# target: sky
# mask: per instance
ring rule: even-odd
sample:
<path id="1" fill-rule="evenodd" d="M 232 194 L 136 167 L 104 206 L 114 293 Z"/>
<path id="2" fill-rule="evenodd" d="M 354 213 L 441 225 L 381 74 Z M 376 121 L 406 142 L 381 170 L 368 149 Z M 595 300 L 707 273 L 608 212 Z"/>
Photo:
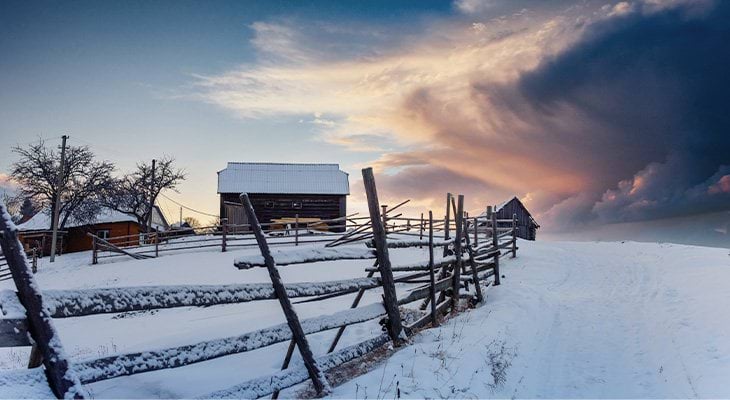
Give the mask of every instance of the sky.
<path id="1" fill-rule="evenodd" d="M 44 2 L 0 1 L 0 185 L 11 186 L 6 175 L 15 157 L 8 146 L 43 139 L 55 144 L 63 133 L 70 135 L 69 144 L 90 146 L 100 157 L 115 162 L 121 174 L 140 161 L 170 155 L 189 173 L 186 182 L 166 196 L 202 212 L 217 214 L 216 173 L 229 161 L 334 162 L 351 175 L 350 210 L 365 211 L 360 168 L 373 165 L 383 204 L 411 198 L 409 212 L 442 211 L 445 192 L 462 193 L 472 214 L 515 195 L 523 200 L 547 233 L 613 232 L 618 225 L 634 232 L 692 229 L 723 245 L 730 220 L 730 76 L 725 72 L 730 62 L 730 4 L 712 0 L 556 1 L 519 0 L 393 1 L 266 1 Z M 161 208 L 176 219 L 178 206 L 163 198 Z M 204 221 L 209 217 L 185 212 Z"/>

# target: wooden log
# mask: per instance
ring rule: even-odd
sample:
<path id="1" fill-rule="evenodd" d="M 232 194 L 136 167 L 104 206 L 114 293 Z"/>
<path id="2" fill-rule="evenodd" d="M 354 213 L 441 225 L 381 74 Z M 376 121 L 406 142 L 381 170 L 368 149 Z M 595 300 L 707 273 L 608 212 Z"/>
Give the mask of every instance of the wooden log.
<path id="1" fill-rule="evenodd" d="M 57 332 L 50 316 L 43 303 L 43 298 L 38 285 L 29 267 L 17 235 L 17 229 L 12 223 L 4 205 L 0 204 L 0 246 L 6 259 L 18 292 L 18 299 L 26 310 L 28 327 L 33 340 L 37 345 L 43 357 L 43 362 L 50 389 L 59 398 L 71 397 L 76 398 L 84 398 L 88 396 L 73 369 L 69 368 L 69 362 L 66 357 Z"/>
<path id="2" fill-rule="evenodd" d="M 394 279 L 392 274 L 385 229 L 382 223 L 379 213 L 379 203 L 375 181 L 372 168 L 366 168 L 362 170 L 363 181 L 365 188 L 372 227 L 373 227 L 373 243 L 376 249 L 377 260 L 380 269 L 381 281 L 383 285 L 384 297 L 384 303 L 388 317 L 388 322 L 387 326 L 389 335 L 396 346 L 400 344 L 400 338 L 402 331 L 402 324 L 397 302 L 397 297 Z"/>
<path id="3" fill-rule="evenodd" d="M 242 193 L 240 197 L 260 250 L 267 268 L 274 290 L 279 301 L 294 339 L 296 343 L 310 377 L 318 395 L 322 396 L 330 392 L 329 385 L 324 374 L 317 365 L 301 325 L 297 314 L 292 305 L 275 264 L 262 229 L 247 193 Z"/>
<path id="4" fill-rule="evenodd" d="M 428 261 L 424 261 L 408 265 L 391 266 L 391 270 L 394 272 L 400 272 L 423 271 L 429 271 L 430 267 Z M 435 269 L 441 268 L 445 266 L 449 266 L 455 262 L 456 258 L 452 256 L 448 256 L 447 258 L 439 260 L 438 262 L 434 262 Z M 375 271 L 379 271 L 376 266 L 371 268 L 365 268 L 366 272 Z"/>
<path id="5" fill-rule="evenodd" d="M 253 284 L 157 286 L 71 290 L 47 290 L 44 294 L 45 305 L 54 318 L 76 317 L 80 316 L 105 313 L 112 313 L 194 306 L 201 307 L 226 304 L 233 304 L 261 300 L 276 300 L 276 294 L 272 285 L 258 283 Z M 351 293 L 361 289 L 373 288 L 380 285 L 379 278 L 356 278 L 347 280 L 335 281 L 291 283 L 286 286 L 287 295 L 292 298 L 318 296 L 346 292 Z"/>
<path id="6" fill-rule="evenodd" d="M 302 253 L 298 250 L 294 251 L 283 249 L 278 251 L 271 256 L 277 260 L 277 266 L 304 264 L 323 261 L 370 259 L 376 258 L 376 252 L 366 248 L 361 248 L 353 246 L 352 248 L 341 249 L 333 248 L 324 248 L 308 249 L 312 252 Z M 266 266 L 265 259 L 257 255 L 248 255 L 237 258 L 233 264 L 240 269 L 247 269 Z"/>
<path id="7" fill-rule="evenodd" d="M 398 300 L 398 304 L 401 305 L 407 304 L 411 302 L 429 297 L 432 287 L 430 283 L 429 284 L 415 289 L 410 292 L 407 296 Z M 436 291 L 445 290 L 452 287 L 453 281 L 453 277 L 447 277 L 440 280 L 434 282 L 433 289 Z"/>
<path id="8" fill-rule="evenodd" d="M 492 227 L 493 231 L 492 236 L 492 247 L 499 249 L 499 243 L 496 213 L 491 214 Z M 499 261 L 499 257 L 494 257 L 494 261 L 495 267 L 494 266 L 495 276 L 495 280 L 494 285 L 496 286 L 500 285 L 500 276 Z"/>

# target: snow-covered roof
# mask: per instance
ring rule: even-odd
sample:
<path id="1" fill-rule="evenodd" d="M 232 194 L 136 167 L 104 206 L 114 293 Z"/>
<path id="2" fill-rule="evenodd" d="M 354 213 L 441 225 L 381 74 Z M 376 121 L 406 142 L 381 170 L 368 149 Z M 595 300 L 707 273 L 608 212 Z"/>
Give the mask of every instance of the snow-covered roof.
<path id="1" fill-rule="evenodd" d="M 316 194 L 349 195 L 349 185 L 348 174 L 340 170 L 338 164 L 309 164 L 229 162 L 226 168 L 218 172 L 218 193 L 258 193 L 281 194 Z"/>
<path id="2" fill-rule="evenodd" d="M 79 221 L 71 217 L 66 223 L 64 228 L 70 228 L 93 224 L 124 222 L 137 222 L 136 216 L 107 208 L 103 208 L 93 221 Z M 27 221 L 18 225 L 18 230 L 23 231 L 47 230 L 51 229 L 51 219 L 50 210 L 45 210 L 37 213 Z M 155 205 L 153 216 L 153 228 L 160 230 L 165 230 L 167 224 L 158 207 Z"/>

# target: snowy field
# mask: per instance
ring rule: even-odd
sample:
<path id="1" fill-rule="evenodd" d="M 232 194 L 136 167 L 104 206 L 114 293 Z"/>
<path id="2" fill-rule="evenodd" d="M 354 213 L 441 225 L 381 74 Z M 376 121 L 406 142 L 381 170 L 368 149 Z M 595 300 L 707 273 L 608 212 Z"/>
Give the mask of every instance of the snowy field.
<path id="1" fill-rule="evenodd" d="M 411 343 L 364 375 L 334 389 L 334 398 L 394 398 L 398 396 L 415 398 L 514 397 L 730 397 L 730 290 L 730 257 L 727 250 L 666 244 L 547 242 L 519 242 L 518 259 L 504 258 L 502 272 L 506 277 L 501 286 L 488 289 L 486 304 L 416 336 Z M 285 322 L 277 301 L 260 301 L 251 303 L 90 316 L 55 320 L 68 354 L 75 361 L 119 353 L 168 347 L 239 334 Z M 90 253 L 65 254 L 53 265 L 41 259 L 37 279 L 43 289 L 75 289 L 122 286 L 269 282 L 266 269 L 237 270 L 232 260 L 246 254 L 259 254 L 256 248 L 221 253 L 215 250 L 177 254 L 146 260 L 119 259 L 90 267 Z M 117 378 L 87 386 L 95 398 L 168 398 L 201 396 L 279 370 L 288 342 L 180 368 Z M 350 260 L 279 267 L 285 282 L 319 281 L 363 277 L 372 260 Z M 354 294 L 330 300 L 296 306 L 301 319 L 348 308 Z M 349 327 L 338 348 L 376 336 L 381 332 L 376 320 Z M 0 369 L 20 368 L 26 364 L 29 348 L 0 349 Z M 391 250 L 392 264 L 406 264 L 426 257 L 425 249 Z M 309 336 L 315 355 L 324 354 L 335 333 L 331 331 Z M 378 301 L 382 291 L 369 290 L 361 305 Z M 17 388 L 0 386 L 1 397 L 18 397 Z M 282 393 L 282 397 L 296 395 L 295 389 Z M 12 287 L 10 282 L 2 282 L 0 289 Z"/>

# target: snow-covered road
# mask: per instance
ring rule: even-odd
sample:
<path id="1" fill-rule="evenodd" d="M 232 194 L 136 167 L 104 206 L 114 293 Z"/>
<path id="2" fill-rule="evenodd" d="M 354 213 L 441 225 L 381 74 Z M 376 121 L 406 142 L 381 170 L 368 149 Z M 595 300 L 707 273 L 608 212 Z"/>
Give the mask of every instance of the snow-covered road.
<path id="1" fill-rule="evenodd" d="M 452 320 L 440 328 L 424 332 L 414 340 L 414 345 L 403 349 L 373 371 L 335 389 L 335 397 L 391 398 L 399 388 L 401 397 L 535 397 L 648 398 L 730 397 L 730 291 L 726 290 L 730 277 L 730 258 L 727 250 L 663 244 L 538 242 L 522 243 L 519 258 L 505 262 L 503 286 L 491 289 L 486 304 Z"/>

